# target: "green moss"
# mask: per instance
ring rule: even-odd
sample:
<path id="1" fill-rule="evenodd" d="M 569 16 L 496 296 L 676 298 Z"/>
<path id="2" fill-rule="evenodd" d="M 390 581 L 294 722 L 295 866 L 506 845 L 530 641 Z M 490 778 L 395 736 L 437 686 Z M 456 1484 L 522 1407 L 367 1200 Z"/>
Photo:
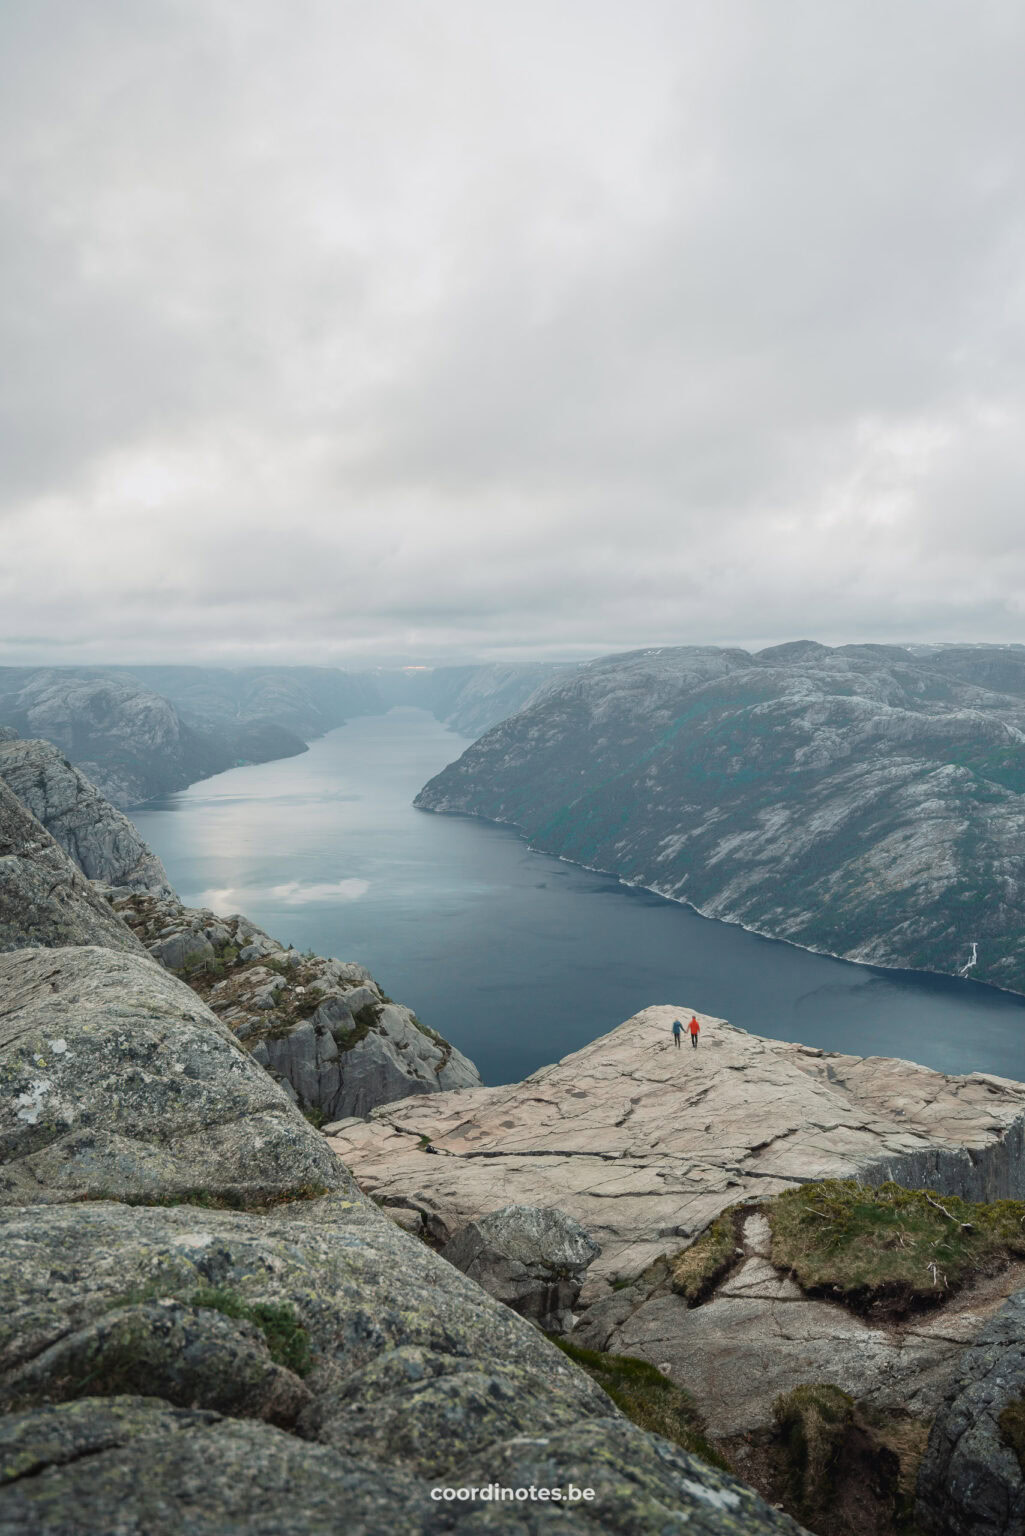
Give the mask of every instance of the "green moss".
<path id="1" fill-rule="evenodd" d="M 322 1107 L 318 1106 L 309 1105 L 304 1107 L 302 1112 L 304 1116 L 316 1129 L 320 1129 L 325 1123 L 327 1116 L 326 1112 Z"/>
<path id="2" fill-rule="evenodd" d="M 227 1316 L 252 1322 L 263 1331 L 272 1360 L 301 1376 L 308 1374 L 312 1366 L 308 1335 L 293 1308 L 286 1304 L 261 1302 L 249 1303 L 236 1293 L 224 1287 L 208 1287 L 199 1290 L 186 1299 L 188 1305 L 213 1309 Z"/>
<path id="3" fill-rule="evenodd" d="M 707 1441 L 701 1416 L 690 1394 L 675 1385 L 651 1364 L 633 1357 L 612 1355 L 583 1348 L 559 1336 L 549 1335 L 552 1342 L 597 1382 L 621 1411 L 641 1428 L 660 1435 L 715 1466 L 729 1472 L 729 1464 Z"/>
<path id="4" fill-rule="evenodd" d="M 999 1415 L 998 1423 L 1002 1440 L 1015 1454 L 1024 1475 L 1025 1473 L 1025 1398 L 1018 1398 L 1006 1406 Z"/>
<path id="5" fill-rule="evenodd" d="M 671 1261 L 671 1282 L 673 1291 L 685 1297 L 689 1306 L 696 1306 L 729 1270 L 739 1257 L 737 1227 L 739 1206 L 726 1208 L 706 1231 L 688 1248 L 677 1254 Z"/>
<path id="6" fill-rule="evenodd" d="M 898 1315 L 923 1305 L 942 1301 L 978 1274 L 1002 1269 L 1012 1258 L 1025 1255 L 1025 1202 L 1007 1201 L 974 1204 L 926 1190 L 909 1190 L 890 1182 L 873 1189 L 849 1180 L 827 1180 L 782 1193 L 763 1207 L 773 1229 L 772 1260 L 780 1268 L 789 1269 L 805 1291 L 826 1293 L 861 1311 L 884 1309 Z"/>

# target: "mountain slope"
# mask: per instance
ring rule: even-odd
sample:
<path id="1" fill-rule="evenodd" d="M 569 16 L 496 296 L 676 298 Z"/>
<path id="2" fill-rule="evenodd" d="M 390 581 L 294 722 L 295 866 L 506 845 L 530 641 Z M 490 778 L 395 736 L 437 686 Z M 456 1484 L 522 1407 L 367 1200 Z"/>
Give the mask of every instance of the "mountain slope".
<path id="1" fill-rule="evenodd" d="M 520 713 L 496 727 L 426 786 L 415 803 L 423 809 L 479 815 L 519 826 L 537 847 L 684 899 L 704 913 L 806 946 L 873 963 L 959 972 L 1025 992 L 1025 697 L 994 691 L 958 674 L 984 675 L 987 663 L 1012 682 L 1023 675 L 1003 648 L 954 648 L 923 656 L 884 646 L 825 647 L 801 642 L 759 653 L 711 648 L 669 648 L 604 658 L 550 683 Z"/>

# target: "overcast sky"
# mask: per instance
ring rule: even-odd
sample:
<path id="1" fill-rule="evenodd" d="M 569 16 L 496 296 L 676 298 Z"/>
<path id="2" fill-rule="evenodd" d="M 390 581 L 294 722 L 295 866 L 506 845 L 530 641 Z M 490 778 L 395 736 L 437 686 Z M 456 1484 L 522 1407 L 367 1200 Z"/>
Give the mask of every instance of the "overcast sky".
<path id="1" fill-rule="evenodd" d="M 160 660 L 372 662 L 575 657 L 646 644 L 938 639 L 1025 640 L 1025 182 L 1025 6 L 971 0 L 137 0 L 5 0 L 0 10 L 0 410 L 0 662 Z"/>

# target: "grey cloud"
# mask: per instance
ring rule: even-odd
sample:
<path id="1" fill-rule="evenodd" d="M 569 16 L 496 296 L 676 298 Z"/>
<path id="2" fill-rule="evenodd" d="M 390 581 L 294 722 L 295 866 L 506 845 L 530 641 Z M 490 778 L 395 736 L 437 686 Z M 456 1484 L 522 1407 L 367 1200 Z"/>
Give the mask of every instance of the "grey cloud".
<path id="1" fill-rule="evenodd" d="M 0 15 L 4 219 L 0 346 L 8 365 L 0 392 L 0 660 L 55 659 L 119 659 L 362 660 L 369 656 L 569 655 L 654 642 L 945 637 L 1022 638 L 1017 524 L 1025 474 L 1021 450 L 1025 105 L 1020 88 L 1025 18 L 1016 4 L 872 0 L 850 5 L 571 0 L 501 6 L 309 0 L 286 11 L 267 0 L 161 0 L 151 5 L 15 0 Z"/>

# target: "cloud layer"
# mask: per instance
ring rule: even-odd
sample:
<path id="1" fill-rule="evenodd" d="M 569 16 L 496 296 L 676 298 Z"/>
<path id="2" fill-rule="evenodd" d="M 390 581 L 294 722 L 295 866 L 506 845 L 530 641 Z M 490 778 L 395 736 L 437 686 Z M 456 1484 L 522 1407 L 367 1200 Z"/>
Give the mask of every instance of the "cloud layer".
<path id="1" fill-rule="evenodd" d="M 931 0 L 786 1 L 520 0 L 514 7 L 469 0 L 303 0 L 286 7 L 270 0 L 14 0 L 0 11 L 0 190 L 5 227 L 0 312 L 0 662 L 186 659 L 366 662 L 580 655 L 649 643 L 941 638 L 1023 639 L 1025 189 L 1023 185 L 1025 12 L 1014 3 Z"/>

